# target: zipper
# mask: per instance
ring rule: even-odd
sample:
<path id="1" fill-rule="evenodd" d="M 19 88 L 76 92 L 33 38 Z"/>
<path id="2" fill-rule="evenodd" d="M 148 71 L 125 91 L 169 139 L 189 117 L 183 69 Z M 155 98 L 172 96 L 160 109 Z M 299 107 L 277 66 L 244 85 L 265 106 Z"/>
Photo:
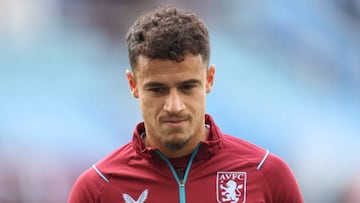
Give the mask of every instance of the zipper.
<path id="1" fill-rule="evenodd" d="M 185 186 L 190 169 L 192 165 L 194 159 L 199 150 L 200 146 L 200 142 L 196 147 L 192 153 L 188 163 L 186 167 L 183 179 L 180 179 L 176 172 L 175 168 L 173 166 L 167 157 L 158 150 L 156 150 L 156 153 L 166 162 L 172 173 L 175 179 L 178 184 L 179 194 L 180 203 L 186 203 L 186 195 Z"/>

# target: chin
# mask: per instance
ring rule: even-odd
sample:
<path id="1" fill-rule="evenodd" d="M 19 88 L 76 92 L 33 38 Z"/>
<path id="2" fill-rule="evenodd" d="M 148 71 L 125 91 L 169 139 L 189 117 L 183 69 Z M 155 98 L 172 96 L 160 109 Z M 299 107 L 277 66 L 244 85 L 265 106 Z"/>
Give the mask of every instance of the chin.
<path id="1" fill-rule="evenodd" d="M 189 137 L 185 139 L 175 139 L 166 141 L 165 144 L 166 148 L 168 148 L 170 150 L 179 150 L 181 149 L 189 143 L 190 139 L 190 137 Z"/>

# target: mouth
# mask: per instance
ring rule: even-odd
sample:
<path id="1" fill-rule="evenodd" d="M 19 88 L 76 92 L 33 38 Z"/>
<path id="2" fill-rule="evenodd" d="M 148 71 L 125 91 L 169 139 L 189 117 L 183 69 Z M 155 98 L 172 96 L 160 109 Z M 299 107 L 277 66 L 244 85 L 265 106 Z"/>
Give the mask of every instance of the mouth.
<path id="1" fill-rule="evenodd" d="M 187 121 L 187 119 L 164 119 L 162 122 L 163 124 L 175 127 L 180 127 L 184 125 L 185 125 L 185 124 Z"/>

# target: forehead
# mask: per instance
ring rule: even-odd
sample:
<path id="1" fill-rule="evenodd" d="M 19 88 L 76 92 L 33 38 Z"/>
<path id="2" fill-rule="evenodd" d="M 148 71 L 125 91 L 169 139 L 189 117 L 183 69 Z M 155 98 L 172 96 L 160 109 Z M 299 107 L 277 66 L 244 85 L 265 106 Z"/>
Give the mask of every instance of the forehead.
<path id="1" fill-rule="evenodd" d="M 200 54 L 198 55 L 187 54 L 182 62 L 178 62 L 170 60 L 151 59 L 145 56 L 139 56 L 137 66 L 135 70 L 136 71 L 137 79 L 155 78 L 168 77 L 166 78 L 187 77 L 201 77 L 206 71 L 206 64 L 203 60 Z"/>

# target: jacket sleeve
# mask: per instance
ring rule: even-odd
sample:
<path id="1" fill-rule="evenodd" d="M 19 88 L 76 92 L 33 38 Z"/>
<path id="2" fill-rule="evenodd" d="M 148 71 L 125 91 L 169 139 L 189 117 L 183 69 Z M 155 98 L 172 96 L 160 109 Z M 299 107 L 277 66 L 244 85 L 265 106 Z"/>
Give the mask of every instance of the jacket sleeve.
<path id="1" fill-rule="evenodd" d="M 79 176 L 79 177 L 75 182 L 72 188 L 68 199 L 68 203 L 85 203 L 83 202 L 91 203 L 95 203 L 98 201 L 98 197 L 105 183 L 101 178 L 93 169 L 94 168 L 90 168 Z"/>
<path id="2" fill-rule="evenodd" d="M 269 188 L 272 198 L 272 202 L 277 203 L 277 202 L 296 203 L 303 203 L 304 201 L 296 178 L 291 170 L 285 161 L 276 155 L 270 154 L 268 159 L 261 170 L 262 170 L 267 180 Z"/>

